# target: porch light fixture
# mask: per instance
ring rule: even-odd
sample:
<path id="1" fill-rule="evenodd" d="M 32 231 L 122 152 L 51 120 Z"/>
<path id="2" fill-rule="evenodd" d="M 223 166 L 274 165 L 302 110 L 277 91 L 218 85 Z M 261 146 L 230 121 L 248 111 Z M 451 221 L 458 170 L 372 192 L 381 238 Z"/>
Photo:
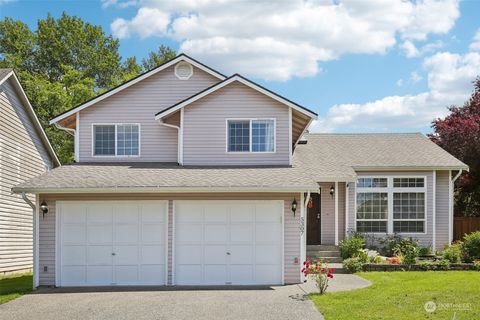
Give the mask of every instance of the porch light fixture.
<path id="1" fill-rule="evenodd" d="M 334 186 L 331 186 L 330 191 L 330 195 L 333 197 L 335 189 Z"/>
<path id="2" fill-rule="evenodd" d="M 42 212 L 44 218 L 45 214 L 47 214 L 49 210 L 48 211 L 48 206 L 46 202 L 44 201 L 40 204 L 40 208 Z"/>
<path id="3" fill-rule="evenodd" d="M 297 202 L 295 198 L 294 199 L 292 203 L 291 208 L 291 209 L 294 215 L 294 217 L 297 209 Z"/>

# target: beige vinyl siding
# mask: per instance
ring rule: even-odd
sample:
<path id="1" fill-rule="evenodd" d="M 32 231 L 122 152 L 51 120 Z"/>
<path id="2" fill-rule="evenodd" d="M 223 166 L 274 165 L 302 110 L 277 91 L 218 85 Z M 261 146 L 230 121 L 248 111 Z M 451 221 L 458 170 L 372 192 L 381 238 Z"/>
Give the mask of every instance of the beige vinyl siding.
<path id="1" fill-rule="evenodd" d="M 335 182 L 330 182 L 328 183 L 320 183 L 321 193 L 321 244 L 331 245 L 335 244 L 335 194 L 330 196 L 330 188 L 335 186 Z M 345 183 L 339 181 L 338 186 L 338 241 L 343 240 L 345 236 Z"/>
<path id="2" fill-rule="evenodd" d="M 348 211 L 348 223 L 347 236 L 356 230 L 355 220 L 356 210 L 356 183 L 350 181 L 348 189 L 349 194 L 348 205 L 349 210 Z"/>
<path id="3" fill-rule="evenodd" d="M 425 247 L 433 245 L 433 180 L 433 171 L 419 171 L 399 172 L 391 171 L 385 172 L 379 171 L 381 172 L 357 172 L 358 177 L 369 176 L 383 176 L 387 177 L 392 176 L 426 176 L 426 185 L 427 189 L 426 194 L 426 220 L 425 229 L 426 233 L 401 233 L 398 235 L 405 237 L 412 237 L 419 240 L 421 246 Z M 439 209 L 442 209 L 437 207 L 437 215 Z M 352 214 L 356 214 L 356 213 L 352 211 Z M 448 204 L 447 209 L 448 211 Z M 438 231 L 437 236 L 438 238 Z"/>
<path id="4" fill-rule="evenodd" d="M 155 119 L 155 114 L 196 93 L 220 81 L 206 72 L 194 67 L 193 76 L 187 80 L 179 80 L 174 74 L 174 65 L 162 71 L 131 86 L 99 102 L 95 105 L 80 111 L 79 156 L 79 162 L 110 162 L 114 161 L 121 162 L 177 162 L 177 147 L 178 133 L 176 129 L 160 125 Z M 93 123 L 140 123 L 140 157 L 92 157 L 92 127 Z"/>
<path id="5" fill-rule="evenodd" d="M 184 112 L 184 128 L 183 132 L 184 140 L 184 165 L 289 165 L 289 116 L 288 107 L 267 96 L 262 94 L 247 86 L 238 82 L 234 82 L 213 93 L 185 107 Z M 274 153 L 241 153 L 237 152 L 227 153 L 227 120 L 236 118 L 247 119 L 253 118 L 276 119 L 276 149 Z"/>
<path id="6" fill-rule="evenodd" d="M 340 183 L 339 181 L 338 186 L 338 196 L 339 200 L 338 205 L 338 239 L 339 241 L 344 239 L 345 237 L 345 218 L 346 213 L 345 208 L 346 208 L 345 203 L 346 194 L 345 193 L 345 183 Z"/>
<path id="7" fill-rule="evenodd" d="M 449 171 L 436 171 L 436 236 L 436 250 L 442 250 L 449 242 Z"/>
<path id="8" fill-rule="evenodd" d="M 32 248 L 33 241 L 32 234 L 32 208 L 22 199 L 21 195 L 11 193 L 11 188 L 16 185 L 42 173 L 52 166 L 52 162 L 39 134 L 13 85 L 10 80 L 6 80 L 0 87 L 0 272 L 9 272 L 23 270 L 32 268 Z M 29 196 L 30 200 L 35 201 L 35 197 Z"/>
<path id="9" fill-rule="evenodd" d="M 40 285 L 55 285 L 55 209 L 56 201 L 83 200 L 169 200 L 168 253 L 168 264 L 169 268 L 168 277 L 168 283 L 172 284 L 172 275 L 173 257 L 172 246 L 174 217 L 173 208 L 173 200 L 284 200 L 284 275 L 285 283 L 300 283 L 300 275 L 300 213 L 294 217 L 291 208 L 291 204 L 294 198 L 299 199 L 301 194 L 281 193 L 199 193 L 197 194 L 60 194 L 56 195 L 52 194 L 40 196 L 41 201 L 45 200 L 48 204 L 50 210 L 45 219 L 40 219 L 39 245 L 40 247 L 39 267 L 40 273 Z"/>

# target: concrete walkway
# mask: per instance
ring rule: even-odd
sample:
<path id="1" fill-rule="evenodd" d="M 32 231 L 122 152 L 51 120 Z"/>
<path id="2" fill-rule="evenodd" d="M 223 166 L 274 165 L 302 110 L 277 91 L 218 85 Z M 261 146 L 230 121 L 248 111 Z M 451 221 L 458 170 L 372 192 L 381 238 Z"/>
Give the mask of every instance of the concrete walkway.
<path id="1" fill-rule="evenodd" d="M 283 319 L 300 319 L 319 320 L 324 319 L 308 298 L 308 293 L 316 291 L 315 285 L 309 282 L 304 284 L 269 287 L 220 287 L 216 288 L 160 287 L 154 288 L 150 287 L 78 288 L 45 288 L 0 306 L 0 319 L 22 320 L 41 319 L 79 319 L 83 320 L 104 319 L 190 319 L 270 319 L 274 320 Z M 335 275 L 328 291 L 348 290 L 368 286 L 369 282 L 353 275 Z"/>

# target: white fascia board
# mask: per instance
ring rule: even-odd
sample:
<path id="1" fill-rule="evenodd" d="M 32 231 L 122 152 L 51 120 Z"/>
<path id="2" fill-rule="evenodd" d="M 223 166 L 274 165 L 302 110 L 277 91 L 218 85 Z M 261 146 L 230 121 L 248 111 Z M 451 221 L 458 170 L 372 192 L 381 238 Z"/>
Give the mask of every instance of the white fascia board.
<path id="1" fill-rule="evenodd" d="M 0 85 L 12 76 L 14 80 L 14 85 L 20 94 L 20 98 L 25 102 L 27 111 L 30 115 L 32 117 L 32 121 L 34 125 L 37 129 L 38 133 L 53 161 L 56 167 L 61 165 L 61 164 L 42 126 L 21 84 L 14 71 L 11 71 L 4 79 L 0 81 Z"/>
<path id="2" fill-rule="evenodd" d="M 429 171 L 436 170 L 440 171 L 445 170 L 467 170 L 468 172 L 468 167 L 462 166 L 399 166 L 393 166 L 389 167 L 381 166 L 377 167 L 373 166 L 369 167 L 370 166 L 354 166 L 352 167 L 356 172 L 369 171 Z"/>
<path id="3" fill-rule="evenodd" d="M 15 73 L 14 72 L 12 69 L 8 74 L 1 79 L 0 80 L 0 85 L 1 85 L 7 80 L 8 80 L 11 75 Z"/>
<path id="4" fill-rule="evenodd" d="M 65 113 L 56 117 L 50 121 L 50 124 L 53 124 L 74 114 L 94 104 L 119 92 L 157 73 L 181 61 L 185 61 L 198 68 L 210 74 L 223 81 L 226 77 L 204 66 L 184 55 L 180 55 L 166 63 L 157 68 L 150 71 L 120 86 L 100 96 Z"/>
<path id="5" fill-rule="evenodd" d="M 289 187 L 135 187 L 101 188 L 12 188 L 12 193 L 23 193 L 21 192 L 36 194 L 48 194 L 57 193 L 61 194 L 66 193 L 70 194 L 75 193 L 188 193 L 197 192 L 195 193 L 223 192 L 227 193 L 232 192 L 255 192 L 260 193 L 267 192 L 289 192 L 318 192 L 318 186 L 306 185 L 307 186 Z"/>
<path id="6" fill-rule="evenodd" d="M 159 119 L 173 113 L 186 106 L 206 96 L 222 88 L 235 81 L 237 81 L 275 100 L 312 118 L 313 119 L 317 119 L 317 115 L 314 114 L 279 96 L 270 92 L 259 86 L 237 75 L 233 76 L 203 92 L 188 99 L 178 104 L 174 107 L 163 112 L 155 116 L 155 120 Z"/>

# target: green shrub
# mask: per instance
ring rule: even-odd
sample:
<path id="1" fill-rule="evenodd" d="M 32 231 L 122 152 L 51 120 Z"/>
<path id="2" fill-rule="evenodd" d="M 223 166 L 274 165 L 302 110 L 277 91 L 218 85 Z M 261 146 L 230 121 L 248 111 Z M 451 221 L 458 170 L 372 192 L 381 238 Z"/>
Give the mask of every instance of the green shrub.
<path id="1" fill-rule="evenodd" d="M 343 267 L 348 271 L 351 273 L 354 273 L 359 272 L 363 270 L 363 264 L 360 258 L 356 257 L 352 257 L 354 258 L 349 258 L 344 260 L 343 263 Z"/>
<path id="2" fill-rule="evenodd" d="M 451 263 L 457 263 L 461 262 L 462 256 L 462 243 L 455 243 L 449 246 L 446 246 L 442 253 L 443 258 Z"/>
<path id="3" fill-rule="evenodd" d="M 427 270 L 433 270 L 435 267 L 434 263 L 431 261 L 423 261 L 419 263 L 419 267 L 421 268 L 421 270 L 429 271 Z"/>
<path id="4" fill-rule="evenodd" d="M 463 253 L 465 261 L 466 262 L 471 262 L 477 259 L 480 259 L 480 231 L 476 231 L 476 232 L 471 233 L 464 236 L 463 245 Z"/>
<path id="5" fill-rule="evenodd" d="M 407 265 L 412 265 L 416 263 L 416 258 L 418 257 L 419 253 L 418 244 L 418 240 L 415 240 L 411 238 L 404 238 L 398 243 L 394 249 L 394 251 L 395 255 L 403 257 L 402 258 L 402 262 Z"/>
<path id="6" fill-rule="evenodd" d="M 351 258 L 355 256 L 360 250 L 364 248 L 365 244 L 365 239 L 359 235 L 353 235 L 351 238 L 340 241 L 339 245 L 342 258 L 345 259 Z"/>
<path id="7" fill-rule="evenodd" d="M 449 270 L 450 268 L 450 262 L 448 260 L 444 259 L 445 260 L 441 260 L 437 265 L 437 268 L 440 270 Z"/>
<path id="8" fill-rule="evenodd" d="M 378 255 L 372 258 L 370 262 L 373 263 L 378 264 L 383 263 L 383 260 L 381 256 Z"/>
<path id="9" fill-rule="evenodd" d="M 428 256 L 432 255 L 433 251 L 432 253 L 432 248 L 430 247 L 423 247 L 419 249 L 419 256 Z"/>
<path id="10" fill-rule="evenodd" d="M 385 237 L 378 240 L 378 242 L 380 246 L 380 252 L 385 256 L 391 257 L 395 254 L 394 250 L 397 246 L 402 240 L 402 239 L 399 235 L 395 234 L 391 235 L 388 235 Z"/>

